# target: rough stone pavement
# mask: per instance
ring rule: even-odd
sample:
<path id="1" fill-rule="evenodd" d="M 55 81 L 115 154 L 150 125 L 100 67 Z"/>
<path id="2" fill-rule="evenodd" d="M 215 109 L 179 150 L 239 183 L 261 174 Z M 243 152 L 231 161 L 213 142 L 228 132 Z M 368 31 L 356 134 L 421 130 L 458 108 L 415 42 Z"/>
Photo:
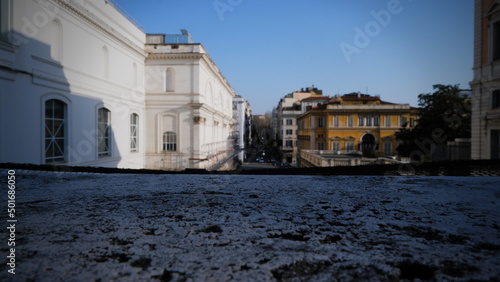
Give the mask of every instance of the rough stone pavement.
<path id="1" fill-rule="evenodd" d="M 8 250 L 6 233 L 2 233 L 0 276 L 1 281 L 288 281 L 393 281 L 418 279 L 439 281 L 500 280 L 500 189 L 500 177 L 486 177 L 314 176 L 162 175 L 134 175 L 67 173 L 63 174 L 23 171 L 17 173 L 16 204 L 16 275 L 9 274 L 6 259 Z M 1 171 L 2 186 L 6 187 L 6 171 Z M 1 220 L 6 224 L 5 204 Z M 8 202 L 5 191 L 1 202 Z"/>

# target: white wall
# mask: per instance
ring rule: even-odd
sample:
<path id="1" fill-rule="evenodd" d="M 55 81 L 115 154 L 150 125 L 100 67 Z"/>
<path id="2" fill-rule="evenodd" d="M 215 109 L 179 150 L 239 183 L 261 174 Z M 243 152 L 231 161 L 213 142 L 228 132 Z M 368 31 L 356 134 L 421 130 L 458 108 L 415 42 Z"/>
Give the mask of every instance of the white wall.
<path id="1" fill-rule="evenodd" d="M 226 150 L 232 123 L 232 99 L 234 93 L 200 44 L 181 44 L 175 50 L 172 45 L 164 44 L 146 45 L 146 49 L 150 54 L 146 62 L 147 124 L 147 162 L 146 167 L 161 169 L 203 168 L 210 168 L 214 163 L 212 156 Z M 163 152 L 162 145 L 165 120 L 164 116 L 170 116 L 175 119 L 178 144 L 176 152 Z M 172 81 L 167 77 L 175 73 L 175 79 Z M 176 86 L 170 87 L 172 83 Z"/>
<path id="2" fill-rule="evenodd" d="M 66 4 L 82 13 L 83 17 L 61 6 L 56 6 L 48 1 L 12 1 L 12 46 L 12 51 L 7 48 L 2 49 L 0 58 L 8 58 L 10 62 L 3 59 L 0 63 L 10 69 L 0 80 L 1 128 L 14 133 L 9 135 L 2 134 L 0 141 L 0 161 L 5 162 L 29 163 L 44 164 L 44 147 L 43 114 L 44 101 L 52 97 L 67 102 L 67 119 L 66 154 L 69 165 L 89 165 L 131 167 L 143 167 L 144 130 L 140 130 L 139 142 L 140 146 L 139 153 L 130 153 L 130 115 L 133 111 L 138 114 L 143 128 L 144 118 L 144 63 L 145 53 L 141 50 L 145 40 L 144 33 L 104 1 L 81 1 Z M 111 144 L 113 152 L 111 157 L 97 159 L 96 144 L 97 110 L 102 105 L 112 110 L 112 122 L 113 136 Z"/>

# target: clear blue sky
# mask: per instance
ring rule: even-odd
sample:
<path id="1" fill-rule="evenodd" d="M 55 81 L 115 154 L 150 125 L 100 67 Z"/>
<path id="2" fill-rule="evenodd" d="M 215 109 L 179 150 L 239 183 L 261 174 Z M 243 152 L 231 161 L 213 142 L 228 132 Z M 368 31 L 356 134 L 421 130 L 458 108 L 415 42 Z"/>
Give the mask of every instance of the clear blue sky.
<path id="1" fill-rule="evenodd" d="M 180 34 L 179 29 L 187 29 L 195 42 L 203 45 L 236 92 L 249 101 L 254 114 L 263 114 L 273 108 L 285 94 L 313 85 L 323 90 L 324 95 L 342 94 L 359 91 L 373 95 L 380 95 L 382 99 L 391 102 L 418 105 L 418 94 L 432 92 L 432 84 L 460 84 L 461 88 L 468 89 L 473 76 L 473 0 L 214 0 L 114 0 L 136 20 L 146 33 Z"/>

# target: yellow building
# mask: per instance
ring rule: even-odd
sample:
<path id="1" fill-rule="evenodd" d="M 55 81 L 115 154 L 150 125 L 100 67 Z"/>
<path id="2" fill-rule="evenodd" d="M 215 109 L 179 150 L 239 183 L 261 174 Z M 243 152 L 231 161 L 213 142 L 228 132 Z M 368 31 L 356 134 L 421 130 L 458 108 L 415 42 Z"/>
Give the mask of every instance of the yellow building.
<path id="1" fill-rule="evenodd" d="M 299 150 L 315 151 L 319 154 L 328 154 L 333 157 L 343 158 L 342 156 L 354 155 L 370 157 L 395 156 L 398 143 L 394 134 L 403 127 L 413 127 L 419 110 L 407 104 L 396 104 L 382 101 L 380 97 L 357 93 L 353 93 L 332 98 L 326 103 L 308 110 L 297 118 L 298 128 L 298 144 Z M 312 166 L 302 164 L 300 166 Z"/>

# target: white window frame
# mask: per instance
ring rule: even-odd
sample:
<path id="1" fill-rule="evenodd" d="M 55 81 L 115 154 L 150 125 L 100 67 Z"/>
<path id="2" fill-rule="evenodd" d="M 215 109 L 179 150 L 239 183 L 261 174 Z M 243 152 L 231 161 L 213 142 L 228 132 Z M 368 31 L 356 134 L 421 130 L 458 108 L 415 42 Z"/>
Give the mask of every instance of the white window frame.
<path id="1" fill-rule="evenodd" d="M 391 126 L 391 116 L 385 116 L 385 127 L 386 127 L 390 128 Z"/>
<path id="2" fill-rule="evenodd" d="M 318 126 L 316 127 L 321 128 L 325 128 L 326 124 L 325 126 L 325 118 L 323 117 L 318 117 Z"/>
<path id="3" fill-rule="evenodd" d="M 139 115 L 133 112 L 130 116 L 130 151 L 133 152 L 138 152 L 139 150 Z"/>
<path id="4" fill-rule="evenodd" d="M 44 160 L 46 164 L 53 163 L 63 163 L 67 161 L 67 114 L 67 103 L 58 99 L 50 99 L 45 101 L 44 108 L 45 106 L 44 119 Z M 55 107 L 52 107 L 52 111 L 48 117 L 47 113 L 48 109 L 47 110 L 48 103 L 56 104 L 54 103 L 60 103 L 62 106 L 62 118 L 56 116 Z M 51 156 L 48 158 L 49 150 L 53 151 L 52 152 Z M 47 132 L 49 134 L 47 137 Z"/>
<path id="5" fill-rule="evenodd" d="M 163 133 L 163 151 L 170 152 L 176 152 L 177 150 L 177 134 L 174 132 L 172 131 L 168 131 Z"/>
<path id="6" fill-rule="evenodd" d="M 370 116 L 366 116 L 366 123 L 365 121 L 366 126 L 372 126 L 372 117 Z"/>
<path id="7" fill-rule="evenodd" d="M 111 146 L 112 142 L 111 137 L 112 139 L 111 120 L 111 111 L 104 107 L 98 109 L 97 119 L 98 121 L 97 132 L 98 130 L 97 143 L 97 148 L 98 158 L 107 157 L 112 156 L 112 150 Z M 105 150 L 101 150 L 101 145 L 104 141 Z M 106 114 L 106 121 L 103 120 L 102 114 Z"/>
<path id="8" fill-rule="evenodd" d="M 339 151 L 340 149 L 340 142 L 336 141 L 333 141 L 332 144 L 332 150 L 335 151 Z"/>
<path id="9" fill-rule="evenodd" d="M 339 118 L 340 117 L 336 116 L 332 119 L 334 119 L 333 122 L 334 120 L 333 124 L 334 122 L 334 127 L 338 128 L 339 126 L 340 128 L 340 123 Z"/>

